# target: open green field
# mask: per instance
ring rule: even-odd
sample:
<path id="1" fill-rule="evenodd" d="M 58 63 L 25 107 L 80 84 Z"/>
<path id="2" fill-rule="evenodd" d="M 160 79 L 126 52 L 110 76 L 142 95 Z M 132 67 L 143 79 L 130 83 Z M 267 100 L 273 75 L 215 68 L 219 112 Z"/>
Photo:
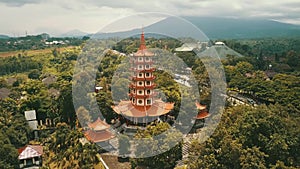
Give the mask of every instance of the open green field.
<path id="1" fill-rule="evenodd" d="M 20 51 L 22 50 L 16 51 L 0 52 L 0 57 L 6 57 L 17 56 L 19 54 L 27 54 L 25 55 L 30 56 L 42 54 L 48 54 L 52 52 L 55 48 L 52 47 L 52 48 L 41 49 L 37 50 L 30 50 Z M 76 48 L 76 46 L 67 46 L 69 47 L 64 47 L 56 48 L 57 51 L 62 52 L 66 51 L 70 49 Z"/>

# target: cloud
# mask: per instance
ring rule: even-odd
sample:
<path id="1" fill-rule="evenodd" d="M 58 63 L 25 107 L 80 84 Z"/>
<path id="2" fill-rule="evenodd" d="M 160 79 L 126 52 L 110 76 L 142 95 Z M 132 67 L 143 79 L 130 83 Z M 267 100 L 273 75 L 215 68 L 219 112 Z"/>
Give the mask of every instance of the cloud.
<path id="1" fill-rule="evenodd" d="M 63 0 L 0 0 L 0 15 L 5 17 L 0 17 L 0 23 L 5 23 L 0 28 L 0 33 L 23 32 L 27 30 L 35 33 L 38 28 L 47 28 L 47 30 L 56 30 L 52 32 L 66 32 L 73 29 L 78 29 L 89 32 L 96 32 L 102 27 L 112 22 L 117 19 L 137 13 L 146 12 L 160 12 L 178 16 L 199 16 L 222 17 L 244 18 L 251 17 L 283 21 L 293 23 L 300 23 L 300 2 L 296 0 L 275 1 L 271 0 L 246 0 L 242 1 L 238 0 L 188 0 L 184 1 L 180 0 L 169 0 L 165 1 L 159 0 L 144 1 L 138 0 L 132 0 L 128 1 L 120 0 L 75 0 L 71 1 Z"/>

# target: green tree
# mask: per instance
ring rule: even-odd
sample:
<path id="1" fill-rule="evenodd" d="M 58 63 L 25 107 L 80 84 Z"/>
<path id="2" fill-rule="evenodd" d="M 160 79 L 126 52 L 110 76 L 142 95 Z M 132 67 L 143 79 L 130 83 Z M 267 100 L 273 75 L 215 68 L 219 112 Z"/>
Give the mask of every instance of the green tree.
<path id="1" fill-rule="evenodd" d="M 298 140 L 300 131 L 298 122 L 300 117 L 292 118 L 287 113 L 288 108 L 277 105 L 273 105 L 267 106 L 263 105 L 254 108 L 247 106 L 238 106 L 226 109 L 222 119 L 218 127 L 210 138 L 205 143 L 200 144 L 196 139 L 191 145 L 188 161 L 186 163 L 192 168 L 270 168 L 271 166 L 278 165 L 278 161 L 280 161 L 287 167 L 295 167 L 299 166 L 299 152 L 294 150 L 299 148 Z"/>
<path id="2" fill-rule="evenodd" d="M 91 143 L 82 144 L 80 140 L 84 138 L 84 136 L 81 130 L 71 130 L 67 124 L 63 123 L 58 123 L 56 129 L 56 130 L 44 144 L 48 147 L 49 150 L 46 155 L 48 160 L 50 161 L 46 161 L 46 166 L 52 165 L 58 168 L 87 168 L 85 169 L 91 168 L 95 165 L 99 163 L 98 153 L 97 152 L 97 148 L 95 144 Z"/>
<path id="3" fill-rule="evenodd" d="M 0 78 L 0 88 L 7 87 L 7 82 L 4 78 Z"/>
<path id="4" fill-rule="evenodd" d="M 244 169 L 253 168 L 261 168 L 259 169 L 268 168 L 266 167 L 265 158 L 268 156 L 263 152 L 258 149 L 260 148 L 254 147 L 251 148 L 243 149 L 239 158 L 241 168 L 246 168 Z"/>
<path id="5" fill-rule="evenodd" d="M 24 116 L 18 113 L 19 114 L 14 115 L 13 119 L 6 132 L 7 136 L 12 144 L 17 147 L 25 146 L 29 142 L 29 138 L 31 131 L 26 120 Z"/>
<path id="6" fill-rule="evenodd" d="M 242 75 L 245 75 L 247 73 L 252 73 L 254 69 L 252 64 L 251 64 L 247 62 L 241 61 L 243 62 L 238 62 L 236 66 L 237 71 Z"/>
<path id="7" fill-rule="evenodd" d="M 58 99 L 59 103 L 60 117 L 62 122 L 65 122 L 69 124 L 73 127 L 75 126 L 76 122 L 76 114 L 73 103 L 72 89 L 72 85 L 70 84 L 66 84 L 68 85 L 63 86 L 61 90 L 61 93 Z"/>
<path id="8" fill-rule="evenodd" d="M 147 154 L 150 152 L 154 153 L 166 150 L 165 152 L 151 157 L 131 159 L 132 166 L 142 166 L 152 168 L 166 168 L 166 169 L 170 168 L 174 168 L 177 160 L 180 160 L 182 155 L 181 150 L 181 139 L 178 144 L 178 139 L 182 138 L 181 133 L 171 128 L 168 123 L 155 123 L 151 125 L 148 125 L 145 130 L 139 130 L 135 137 L 142 140 L 138 143 L 135 152 L 137 156 L 143 156 L 143 154 Z M 154 140 L 153 137 L 160 134 L 164 135 L 158 140 Z M 170 147 L 171 145 L 175 145 L 174 147 Z M 147 149 L 150 145 L 151 149 Z M 147 139 L 141 139 L 146 137 Z M 167 133 L 162 134 L 165 132 Z"/>
<path id="9" fill-rule="evenodd" d="M 86 110 L 86 108 L 82 106 L 80 106 L 77 110 L 76 112 L 77 116 L 77 117 L 81 123 L 82 127 L 86 126 L 90 121 L 91 123 L 91 116 L 89 114 L 88 110 Z"/>
<path id="10" fill-rule="evenodd" d="M 0 155 L 1 153 L 0 160 L 0 168 L 17 168 L 19 167 L 18 154 L 17 150 L 10 142 L 10 141 L 0 129 Z"/>
<path id="11" fill-rule="evenodd" d="M 41 74 L 41 72 L 37 69 L 33 69 L 35 70 L 31 70 L 28 75 L 28 78 L 33 79 L 39 79 L 39 78 Z"/>
<path id="12" fill-rule="evenodd" d="M 299 55 L 300 54 L 298 54 L 294 51 L 290 51 L 288 52 L 286 58 L 287 56 L 287 61 L 288 65 L 293 66 L 291 67 L 295 67 L 295 68 L 300 66 Z"/>
<path id="13" fill-rule="evenodd" d="M 101 90 L 98 94 L 97 92 L 97 102 L 99 106 L 100 111 L 103 116 L 106 120 L 108 122 L 109 122 L 113 119 L 117 117 L 117 115 L 114 111 L 111 106 L 113 105 L 113 101 L 111 97 L 111 93 L 107 92 L 105 92 Z M 94 119 L 98 118 L 100 116 L 96 114 L 93 114 L 92 117 Z"/>

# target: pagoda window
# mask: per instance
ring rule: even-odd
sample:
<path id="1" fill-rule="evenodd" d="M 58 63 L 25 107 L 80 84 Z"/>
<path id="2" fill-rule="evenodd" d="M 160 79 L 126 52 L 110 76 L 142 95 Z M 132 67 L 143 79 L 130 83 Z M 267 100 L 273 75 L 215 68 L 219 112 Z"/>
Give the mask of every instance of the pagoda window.
<path id="1" fill-rule="evenodd" d="M 138 84 L 138 86 L 143 86 L 143 82 L 141 81 L 139 81 Z"/>
<path id="2" fill-rule="evenodd" d="M 138 61 L 143 61 L 143 58 L 142 57 L 138 57 Z"/>
<path id="3" fill-rule="evenodd" d="M 146 70 L 147 69 L 150 69 L 150 65 L 145 65 Z"/>
<path id="4" fill-rule="evenodd" d="M 147 90 L 147 94 L 151 94 L 151 90 Z"/>
<path id="5" fill-rule="evenodd" d="M 150 81 L 146 81 L 146 85 L 149 86 L 151 85 L 151 82 Z"/>
<path id="6" fill-rule="evenodd" d="M 146 105 L 151 105 L 152 104 L 152 100 L 151 99 L 147 99 L 146 103 L 148 104 Z"/>
<path id="7" fill-rule="evenodd" d="M 143 69 L 143 65 L 138 65 L 138 70 L 142 70 Z"/>
<path id="8" fill-rule="evenodd" d="M 138 105 L 142 105 L 143 104 L 143 100 L 142 99 L 138 99 Z"/>
<path id="9" fill-rule="evenodd" d="M 133 89 L 133 93 L 136 93 L 136 91 L 137 90 Z"/>
<path id="10" fill-rule="evenodd" d="M 145 59 L 146 62 L 149 62 L 150 60 L 149 56 L 148 58 L 147 56 Z"/>
<path id="11" fill-rule="evenodd" d="M 146 75 L 146 77 L 149 77 L 150 75 L 151 74 L 147 72 Z"/>
<path id="12" fill-rule="evenodd" d="M 132 98 L 132 103 L 135 103 L 135 98 Z"/>
<path id="13" fill-rule="evenodd" d="M 138 76 L 139 77 L 143 77 L 143 73 L 139 73 Z"/>
<path id="14" fill-rule="evenodd" d="M 143 93 L 143 91 L 142 90 L 138 90 L 138 94 L 142 95 Z"/>

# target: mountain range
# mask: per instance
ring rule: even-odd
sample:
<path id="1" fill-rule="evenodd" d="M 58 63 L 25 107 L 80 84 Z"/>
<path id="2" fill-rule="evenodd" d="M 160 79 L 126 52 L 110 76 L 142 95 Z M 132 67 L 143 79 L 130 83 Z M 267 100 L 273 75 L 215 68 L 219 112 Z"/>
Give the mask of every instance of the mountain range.
<path id="1" fill-rule="evenodd" d="M 246 19 L 224 18 L 200 17 L 184 17 L 185 21 L 174 17 L 170 17 L 165 19 L 148 26 L 144 28 L 145 32 L 161 32 L 165 33 L 174 37 L 178 36 L 191 35 L 190 37 L 193 37 L 193 33 L 196 35 L 197 32 L 189 32 L 191 30 L 184 30 L 193 24 L 200 30 L 210 39 L 246 39 L 255 38 L 278 37 L 300 37 L 300 25 L 296 25 L 284 23 L 272 20 L 254 19 Z M 107 38 L 108 37 L 128 37 L 140 34 L 141 30 L 139 29 L 132 29 L 134 30 L 120 32 L 106 33 L 99 33 L 95 34 L 95 37 Z"/>
<path id="2" fill-rule="evenodd" d="M 244 18 L 244 19 L 213 17 L 182 17 L 186 20 L 179 19 L 175 17 L 170 17 L 152 24 L 144 28 L 145 32 L 161 32 L 165 33 L 164 35 L 170 35 L 174 37 L 189 35 L 191 37 L 197 32 L 189 32 L 189 30 L 184 30 L 189 26 L 195 26 L 205 34 L 203 35 L 213 40 L 216 39 L 247 39 L 254 38 L 277 37 L 300 37 L 300 25 L 296 25 L 284 23 L 272 20 L 260 19 L 254 19 Z M 58 37 L 78 37 L 89 36 L 105 38 L 112 37 L 128 37 L 141 34 L 141 29 L 135 29 L 127 31 L 120 32 L 106 33 L 100 33 L 94 34 L 83 32 L 77 29 L 75 29 L 68 32 L 62 34 Z M 10 37 L 4 35 L 0 35 L 0 39 L 5 39 Z M 148 34 L 148 36 L 155 36 L 160 37 L 161 35 Z"/>
<path id="3" fill-rule="evenodd" d="M 58 36 L 61 37 L 82 37 L 90 34 L 77 29 L 75 29 L 70 31 L 69 31 Z"/>
<path id="4" fill-rule="evenodd" d="M 0 39 L 9 39 L 10 37 L 6 35 L 0 35 Z"/>
<path id="5" fill-rule="evenodd" d="M 291 37 L 300 36 L 300 25 L 296 25 L 284 23 L 272 20 L 254 19 L 244 19 L 224 18 L 220 18 L 198 17 L 184 17 L 200 29 L 211 39 L 245 39 L 252 38 L 275 37 Z"/>

